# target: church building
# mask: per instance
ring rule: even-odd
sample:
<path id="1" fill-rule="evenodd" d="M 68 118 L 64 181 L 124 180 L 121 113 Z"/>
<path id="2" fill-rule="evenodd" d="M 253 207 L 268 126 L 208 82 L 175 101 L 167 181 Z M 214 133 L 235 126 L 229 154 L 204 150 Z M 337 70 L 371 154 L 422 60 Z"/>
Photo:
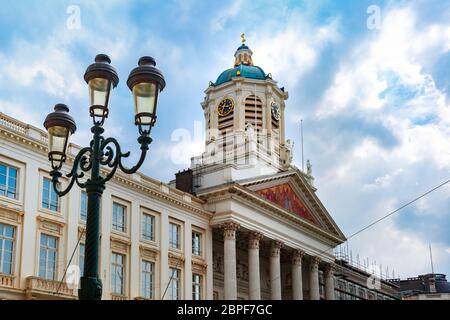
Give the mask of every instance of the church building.
<path id="1" fill-rule="evenodd" d="M 288 92 L 278 86 L 276 81 L 253 62 L 251 49 L 242 41 L 234 55 L 235 59 L 233 67 L 222 72 L 214 83 L 207 88 L 202 106 L 205 117 L 206 140 L 204 153 L 192 159 L 191 169 L 177 174 L 176 185 L 182 190 L 193 193 L 205 202 L 205 208 L 213 214 L 210 225 L 213 231 L 213 263 L 214 273 L 213 284 L 215 296 L 220 299 L 302 299 L 305 295 L 310 299 L 320 299 L 320 277 L 323 281 L 322 295 L 329 299 L 334 296 L 333 263 L 333 248 L 345 241 L 345 237 L 315 193 L 311 172 L 303 172 L 292 165 L 292 146 L 285 136 L 285 111 Z"/>

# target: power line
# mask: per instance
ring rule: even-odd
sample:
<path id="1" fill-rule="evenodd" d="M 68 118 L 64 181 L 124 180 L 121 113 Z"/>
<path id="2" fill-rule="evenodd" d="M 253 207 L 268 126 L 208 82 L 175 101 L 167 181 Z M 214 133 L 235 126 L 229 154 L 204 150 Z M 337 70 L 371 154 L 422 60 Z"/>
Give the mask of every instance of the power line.
<path id="1" fill-rule="evenodd" d="M 384 216 L 380 218 L 366 226 L 362 228 L 348 237 L 344 243 L 347 242 L 348 244 L 348 240 L 353 237 L 359 234 L 385 219 L 391 216 L 408 206 L 424 197 L 438 189 L 447 184 L 450 183 L 450 179 L 448 179 L 435 187 L 429 190 L 410 201 L 406 203 L 398 208 L 390 212 Z M 317 256 L 321 257 L 325 257 L 323 254 L 330 250 L 332 250 L 336 247 L 330 247 L 318 253 Z"/>
<path id="2" fill-rule="evenodd" d="M 442 183 L 417 197 L 398 208 L 393 211 L 389 212 L 389 213 L 373 222 L 356 232 L 347 237 L 347 241 L 351 238 L 368 229 L 379 222 L 393 215 L 404 208 L 417 201 L 431 193 L 436 190 L 449 183 L 450 179 L 448 179 Z"/>

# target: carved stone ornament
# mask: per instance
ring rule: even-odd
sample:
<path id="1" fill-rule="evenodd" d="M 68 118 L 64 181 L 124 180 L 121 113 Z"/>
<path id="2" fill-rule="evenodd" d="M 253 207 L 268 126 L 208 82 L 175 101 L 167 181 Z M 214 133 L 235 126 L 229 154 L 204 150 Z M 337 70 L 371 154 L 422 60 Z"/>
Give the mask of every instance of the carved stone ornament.
<path id="1" fill-rule="evenodd" d="M 321 261 L 319 257 L 315 256 L 314 256 L 310 258 L 310 270 L 313 271 L 318 271 L 320 261 Z"/>
<path id="2" fill-rule="evenodd" d="M 271 257 L 279 257 L 281 248 L 283 247 L 283 243 L 280 241 L 274 240 L 273 242 L 272 240 L 271 251 Z"/>
<path id="3" fill-rule="evenodd" d="M 295 250 L 292 255 L 292 263 L 295 265 L 301 265 L 302 263 L 302 259 L 305 254 L 305 252 L 301 250 Z"/>
<path id="4" fill-rule="evenodd" d="M 224 240 L 235 240 L 236 236 L 236 232 L 240 225 L 234 222 L 226 222 L 220 225 L 223 230 Z"/>
<path id="5" fill-rule="evenodd" d="M 336 266 L 334 264 L 330 263 L 328 265 L 327 263 L 324 269 L 324 276 L 327 277 L 333 277 L 334 274 L 336 270 Z"/>
<path id="6" fill-rule="evenodd" d="M 263 238 L 263 234 L 259 232 L 253 231 L 249 233 L 248 242 L 248 248 L 251 249 L 259 249 L 259 243 L 262 238 Z"/>

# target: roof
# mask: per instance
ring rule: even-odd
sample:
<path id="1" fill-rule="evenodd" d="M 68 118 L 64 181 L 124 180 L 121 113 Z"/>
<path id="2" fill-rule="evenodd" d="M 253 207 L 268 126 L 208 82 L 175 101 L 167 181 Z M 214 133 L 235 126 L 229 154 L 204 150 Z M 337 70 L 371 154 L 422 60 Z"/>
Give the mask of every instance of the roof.
<path id="1" fill-rule="evenodd" d="M 220 74 L 215 83 L 216 86 L 232 80 L 233 77 L 242 77 L 246 78 L 264 80 L 266 79 L 266 75 L 262 68 L 256 66 L 241 64 L 238 66 L 224 71 Z"/>

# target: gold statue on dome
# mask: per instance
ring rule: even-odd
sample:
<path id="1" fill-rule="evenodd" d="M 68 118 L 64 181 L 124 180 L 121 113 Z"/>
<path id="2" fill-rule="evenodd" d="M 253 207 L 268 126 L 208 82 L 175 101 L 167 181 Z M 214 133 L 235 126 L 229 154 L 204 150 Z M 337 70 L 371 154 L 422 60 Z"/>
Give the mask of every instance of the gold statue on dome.
<path id="1" fill-rule="evenodd" d="M 246 40 L 245 37 L 245 33 L 242 33 L 241 36 L 241 41 L 244 46 Z"/>

